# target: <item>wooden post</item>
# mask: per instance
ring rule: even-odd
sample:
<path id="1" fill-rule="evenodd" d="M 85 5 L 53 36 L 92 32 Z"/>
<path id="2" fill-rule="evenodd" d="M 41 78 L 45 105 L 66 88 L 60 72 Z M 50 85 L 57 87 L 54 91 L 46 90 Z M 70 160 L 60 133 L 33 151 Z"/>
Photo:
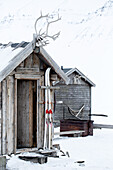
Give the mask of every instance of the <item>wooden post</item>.
<path id="1" fill-rule="evenodd" d="M 40 87 L 43 82 L 42 83 L 40 79 L 38 79 L 37 82 L 37 148 L 40 149 L 38 148 L 43 148 L 44 144 L 44 122 L 45 118 L 44 113 L 44 107 L 43 102 L 42 103 L 41 105 L 41 101 L 43 101 L 44 101 L 44 91 L 43 93 L 41 89 L 40 88 Z"/>
<path id="2" fill-rule="evenodd" d="M 42 114 L 41 119 L 42 119 L 41 123 L 42 131 L 41 129 L 42 133 L 42 145 L 44 148 L 44 139 L 45 125 L 45 107 L 44 103 L 45 99 L 45 91 L 43 90 L 41 90 L 41 101 L 43 101 L 43 104 L 41 104 L 41 116 Z M 44 85 L 44 76 L 42 76 L 41 79 L 41 85 Z"/>
<path id="3" fill-rule="evenodd" d="M 40 84 L 40 80 L 37 80 L 37 148 L 39 149 L 41 147 L 40 136 L 41 138 L 40 131 L 40 127 L 39 116 L 40 112 L 39 114 L 40 111 L 39 106 L 40 108 L 39 104 L 40 96 L 40 89 L 39 88 Z"/>
<path id="4" fill-rule="evenodd" d="M 1 121 L 2 119 L 2 135 L 1 133 L 2 137 L 1 143 L 2 141 L 1 147 L 2 145 L 1 152 L 2 154 L 6 154 L 6 118 L 7 114 L 6 116 L 7 110 L 7 103 L 6 90 L 7 86 L 6 79 L 2 81 L 2 116 L 1 114 L 2 118 Z"/>
<path id="5" fill-rule="evenodd" d="M 17 79 L 15 79 L 15 86 L 14 90 L 15 88 L 14 99 L 14 154 L 16 154 L 17 144 Z"/>
<path id="6" fill-rule="evenodd" d="M 14 80 L 13 76 L 8 76 L 7 85 L 7 152 L 6 150 L 7 154 L 15 153 L 14 152 Z"/>
<path id="7" fill-rule="evenodd" d="M 0 156 L 1 154 L 1 131 L 2 133 L 1 128 L 1 115 L 2 103 L 2 95 L 1 82 L 0 84 Z"/>
<path id="8" fill-rule="evenodd" d="M 33 145 L 33 92 L 32 88 L 33 84 L 32 81 L 29 81 L 29 146 L 32 147 Z"/>

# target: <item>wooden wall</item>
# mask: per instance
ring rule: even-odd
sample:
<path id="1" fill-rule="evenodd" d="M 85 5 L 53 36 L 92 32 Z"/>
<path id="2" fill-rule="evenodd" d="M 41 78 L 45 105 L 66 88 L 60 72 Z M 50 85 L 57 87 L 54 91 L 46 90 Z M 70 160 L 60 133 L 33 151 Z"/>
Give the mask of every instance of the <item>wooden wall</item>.
<path id="1" fill-rule="evenodd" d="M 44 144 L 44 131 L 45 117 L 44 98 L 45 92 L 40 87 L 40 86 L 44 86 L 44 73 L 47 68 L 47 65 L 42 62 L 36 54 L 32 53 L 29 57 L 22 62 L 13 72 L 0 83 L 0 132 L 1 130 L 0 137 L 0 154 L 7 154 L 16 153 L 17 145 L 17 130 L 18 132 L 17 125 L 17 121 L 20 125 L 22 120 L 18 121 L 18 111 L 22 109 L 19 108 L 22 107 L 23 102 L 18 103 L 18 98 L 21 98 L 21 87 L 18 87 L 22 85 L 22 84 L 17 83 L 22 80 L 26 81 L 30 80 L 29 81 L 28 85 L 32 87 L 28 88 L 29 92 L 29 95 L 32 95 L 33 91 L 31 89 L 33 88 L 32 84 L 32 80 L 36 82 L 37 95 L 36 98 L 37 98 L 36 107 L 37 117 L 36 115 L 37 129 L 37 148 L 43 148 Z M 32 120 L 28 122 L 29 124 L 29 128 L 27 125 L 26 132 L 27 134 L 27 132 L 31 135 L 33 134 L 28 132 L 28 129 L 31 128 L 31 132 L 33 129 Z M 33 108 L 29 108 L 33 105 L 32 101 L 28 101 L 29 109 L 32 113 Z M 25 98 L 23 97 L 26 101 L 28 96 L 25 93 L 24 88 L 24 84 L 23 86 L 23 95 L 25 94 Z M 31 148 L 33 144 L 30 140 L 30 145 L 26 146 Z M 56 75 L 52 75 L 52 79 L 53 81 L 55 77 L 56 79 Z M 24 122 L 26 117 L 25 118 L 23 114 L 23 116 Z M 27 85 L 25 89 L 26 90 L 27 90 Z M 32 97 L 29 99 L 32 100 Z"/>
<path id="2" fill-rule="evenodd" d="M 60 90 L 55 90 L 56 102 L 59 101 L 63 101 L 66 104 L 57 104 L 56 105 L 54 120 L 56 122 L 59 124 L 59 120 L 66 119 L 76 119 L 75 117 L 70 114 L 66 105 L 64 105 L 67 104 L 71 109 L 75 110 L 79 110 L 82 106 L 84 104 L 85 106 L 83 110 L 83 112 L 81 112 L 80 116 L 83 120 L 87 120 L 89 119 L 89 115 L 91 112 L 91 86 L 83 80 L 81 79 L 80 78 L 79 83 L 75 83 L 74 85 L 74 75 L 71 75 L 70 84 L 68 85 L 64 85 L 64 83 L 57 84 L 57 86 L 60 86 Z"/>
<path id="3" fill-rule="evenodd" d="M 2 96 L 1 83 L 0 84 L 0 155 L 1 153 L 1 115 L 2 103 Z"/>
<path id="4" fill-rule="evenodd" d="M 5 79 L 0 83 L 0 154 L 10 154 L 16 152 L 17 132 L 17 90 L 18 84 L 17 79 L 28 80 L 36 80 L 36 83 L 39 79 L 40 80 L 40 84 L 43 84 L 44 86 L 44 78 L 43 76 L 44 72 L 42 71 L 40 71 L 40 61 L 38 57 L 34 54 L 32 54 L 24 61 Z M 44 114 L 43 116 L 44 113 L 41 114 L 42 110 L 41 111 L 40 107 L 39 105 L 40 113 L 42 116 L 41 121 L 41 125 L 39 129 L 40 133 L 44 133 L 42 131 L 43 128 L 42 125 Z M 40 143 L 40 147 L 42 144 L 42 140 Z M 37 104 L 38 106 L 38 102 L 37 100 Z M 30 103 L 30 107 L 32 107 L 31 105 Z M 30 127 L 32 128 L 32 124 Z M 43 95 L 45 94 L 40 94 Z M 42 101 L 42 96 L 41 99 Z"/>
<path id="5" fill-rule="evenodd" d="M 2 136 L 1 141 L 1 153 L 4 154 L 9 153 L 9 154 L 14 152 L 14 77 L 12 76 L 8 76 L 7 79 L 3 80 L 1 84 L 2 94 L 2 101 L 1 108 L 2 106 L 1 113 L 1 138 Z"/>

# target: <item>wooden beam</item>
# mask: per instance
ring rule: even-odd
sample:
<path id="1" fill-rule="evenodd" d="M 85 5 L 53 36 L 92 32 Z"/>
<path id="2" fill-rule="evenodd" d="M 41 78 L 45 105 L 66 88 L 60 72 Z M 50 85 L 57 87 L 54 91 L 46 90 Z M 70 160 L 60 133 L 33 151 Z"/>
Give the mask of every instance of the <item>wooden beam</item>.
<path id="1" fill-rule="evenodd" d="M 14 152 L 14 80 L 13 76 L 8 76 L 7 83 L 7 154 L 15 153 Z"/>
<path id="2" fill-rule="evenodd" d="M 41 92 L 39 88 L 40 84 L 40 80 L 37 80 L 37 148 L 38 150 L 41 146 L 42 148 L 41 141 L 41 132 L 40 131 L 41 127 L 39 126 L 41 126 L 40 117 L 40 107 L 39 102 L 41 99 Z"/>
<path id="3" fill-rule="evenodd" d="M 1 114 L 2 110 L 1 112 L 2 108 L 2 95 L 1 82 L 0 85 L 0 156 L 1 154 L 1 132 L 2 134 L 1 127 L 1 122 L 2 124 L 1 119 Z"/>
<path id="4" fill-rule="evenodd" d="M 19 73 L 25 73 L 23 74 L 28 73 L 39 73 L 39 68 L 20 68 L 20 67 L 16 69 L 16 72 Z"/>
<path id="5" fill-rule="evenodd" d="M 33 86 L 33 82 L 31 81 L 29 81 L 29 146 L 32 147 L 33 145 L 33 92 L 32 88 Z"/>
<path id="6" fill-rule="evenodd" d="M 40 75 L 36 75 L 28 74 L 15 74 L 15 78 L 18 79 L 31 80 L 36 80 L 40 79 Z"/>
<path id="7" fill-rule="evenodd" d="M 50 76 L 50 80 L 54 81 L 58 81 L 59 79 L 57 75 L 58 74 L 51 74 Z"/>
<path id="8" fill-rule="evenodd" d="M 17 79 L 15 79 L 15 85 L 14 90 L 15 88 L 14 92 L 15 90 L 14 95 L 14 114 L 15 112 L 14 117 L 14 154 L 16 154 L 17 144 Z"/>
<path id="9" fill-rule="evenodd" d="M 86 132 L 82 130 L 75 130 L 73 131 L 67 131 L 59 132 L 55 132 L 54 135 L 60 135 L 73 134 L 80 134 Z"/>
<path id="10" fill-rule="evenodd" d="M 101 124 L 93 124 L 93 128 L 97 128 L 101 129 L 102 128 L 113 129 L 113 125 Z"/>
<path id="11" fill-rule="evenodd" d="M 41 78 L 43 79 L 37 80 L 37 148 L 40 149 L 38 148 L 43 148 L 44 144 L 44 126 L 45 120 L 44 122 L 45 118 L 44 105 L 40 104 L 39 100 L 40 101 L 43 101 L 44 103 L 44 90 L 43 92 L 40 88 L 41 85 L 44 85 L 44 77 Z"/>
<path id="12" fill-rule="evenodd" d="M 2 141 L 1 139 L 2 145 L 1 143 L 2 147 L 1 150 L 2 154 L 6 154 L 6 122 L 7 116 L 6 118 L 7 114 L 6 115 L 7 111 L 7 99 L 6 94 L 7 94 L 6 90 L 7 84 L 6 79 L 2 81 L 2 116 L 1 114 L 2 118 L 1 116 L 2 120 Z"/>

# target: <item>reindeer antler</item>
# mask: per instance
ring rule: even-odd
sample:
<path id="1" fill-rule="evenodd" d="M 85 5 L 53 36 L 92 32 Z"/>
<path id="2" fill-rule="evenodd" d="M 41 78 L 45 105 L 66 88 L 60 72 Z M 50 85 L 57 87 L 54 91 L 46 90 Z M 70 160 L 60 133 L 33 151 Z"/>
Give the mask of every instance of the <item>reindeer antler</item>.
<path id="1" fill-rule="evenodd" d="M 50 14 L 44 15 L 43 16 L 41 11 L 41 16 L 40 17 L 36 19 L 34 27 L 35 27 L 36 36 L 37 34 L 38 36 L 36 26 L 38 21 L 43 18 L 47 18 L 49 15 Z M 40 33 L 42 29 L 39 30 L 39 36 L 40 34 Z"/>
<path id="2" fill-rule="evenodd" d="M 41 16 L 38 18 L 37 19 L 35 22 L 35 30 L 37 37 L 37 42 L 39 46 L 44 46 L 48 44 L 49 44 L 49 40 L 46 38 L 50 38 L 54 40 L 55 40 L 59 37 L 60 33 L 60 32 L 57 33 L 53 35 L 48 35 L 49 33 L 48 34 L 49 30 L 48 32 L 49 28 L 50 24 L 51 24 L 60 20 L 61 20 L 61 16 L 60 18 L 58 14 L 58 18 L 55 20 L 50 21 L 48 20 L 52 17 L 48 15 L 50 14 L 44 15 L 43 16 L 41 12 Z M 47 18 L 46 19 L 47 24 L 45 32 L 42 32 L 41 34 L 42 28 L 40 29 L 38 33 L 37 32 L 36 26 L 38 21 L 43 18 Z M 53 20 L 53 17 L 52 18 Z"/>

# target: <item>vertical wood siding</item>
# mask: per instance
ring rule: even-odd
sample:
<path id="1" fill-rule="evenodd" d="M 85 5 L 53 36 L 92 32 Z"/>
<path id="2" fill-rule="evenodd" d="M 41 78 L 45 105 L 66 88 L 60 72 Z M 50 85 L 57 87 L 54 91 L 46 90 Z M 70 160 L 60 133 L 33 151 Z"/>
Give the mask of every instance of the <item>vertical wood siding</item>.
<path id="1" fill-rule="evenodd" d="M 38 101 L 37 108 L 37 148 L 40 149 L 38 148 L 43 148 L 44 144 L 44 127 L 45 123 L 44 119 L 45 120 L 44 106 L 43 102 L 44 104 L 44 90 L 42 90 L 41 91 L 40 86 L 43 86 L 44 84 L 44 76 L 41 76 L 43 77 L 39 80 L 37 80 L 37 100 L 38 98 L 37 103 Z"/>
<path id="2" fill-rule="evenodd" d="M 7 151 L 5 151 L 9 154 L 14 153 L 14 77 L 12 76 L 8 76 L 7 83 L 7 149 L 6 147 Z"/>
<path id="3" fill-rule="evenodd" d="M 1 116 L 2 104 L 2 96 L 1 83 L 0 84 L 0 155 L 1 153 Z"/>
<path id="4" fill-rule="evenodd" d="M 1 143 L 2 147 L 1 148 L 1 152 L 2 154 L 6 154 L 6 131 L 7 133 L 6 128 L 7 113 L 7 94 L 6 96 L 7 92 L 7 84 L 6 79 L 2 81 L 2 112 L 1 116 L 2 120 L 1 118 L 2 122 L 1 124 L 2 126 L 2 131 L 1 136 L 2 134 L 2 138 L 1 142 L 3 143 Z"/>
<path id="5" fill-rule="evenodd" d="M 16 79 L 14 74 L 24 74 L 35 75 L 39 74 L 40 75 L 37 81 L 37 117 L 36 115 L 37 123 L 37 146 L 38 148 L 42 148 L 44 143 L 44 118 L 45 114 L 44 109 L 44 90 L 39 89 L 39 86 L 44 86 L 44 71 L 40 69 L 40 60 L 35 54 L 31 54 L 28 58 L 21 63 L 9 76 L 0 83 L 0 154 L 10 154 L 15 152 L 16 153 L 18 139 L 17 138 L 18 134 L 17 121 L 21 128 L 21 125 L 24 127 L 22 128 L 26 130 L 24 134 L 19 132 L 23 139 L 24 140 L 26 135 L 29 135 L 25 138 L 29 138 L 29 145 L 26 145 L 26 147 L 32 147 L 33 145 L 32 137 L 33 135 L 33 102 L 33 98 L 32 100 L 33 94 L 33 88 L 32 81 L 28 80 L 29 81 L 28 85 L 29 86 L 25 85 L 21 88 L 20 86 L 20 90 L 19 92 L 18 85 L 18 80 Z M 22 110 L 21 120 L 18 120 L 18 112 L 20 113 Z M 25 128 L 22 124 L 22 120 L 24 123 L 30 125 Z M 21 91 L 23 87 L 23 100 L 21 100 Z M 26 119 L 25 113 L 29 114 L 28 119 Z M 18 98 L 20 98 L 21 103 L 18 103 Z M 20 127 L 19 131 L 21 131 Z M 26 99 L 26 104 L 25 102 Z"/>

